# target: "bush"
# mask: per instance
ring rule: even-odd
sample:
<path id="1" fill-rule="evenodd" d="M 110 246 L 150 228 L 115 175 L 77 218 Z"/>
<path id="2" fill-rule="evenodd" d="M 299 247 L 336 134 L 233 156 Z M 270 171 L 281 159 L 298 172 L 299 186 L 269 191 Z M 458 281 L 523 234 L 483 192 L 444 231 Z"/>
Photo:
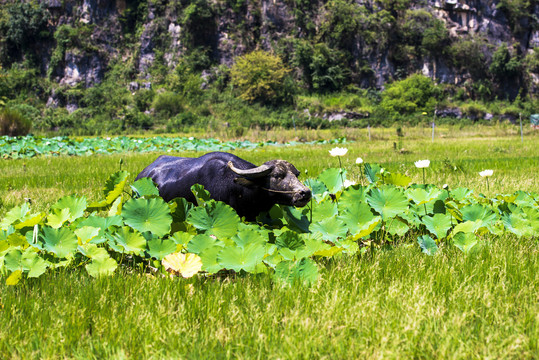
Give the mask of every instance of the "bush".
<path id="1" fill-rule="evenodd" d="M 288 87 L 287 77 L 290 71 L 284 64 L 280 58 L 264 51 L 255 51 L 238 58 L 231 70 L 231 81 L 233 86 L 239 93 L 239 97 L 244 100 L 251 103 L 256 102 L 260 102 L 264 104 L 274 104 L 278 102 L 286 100 L 291 91 Z"/>
<path id="2" fill-rule="evenodd" d="M 402 115 L 411 114 L 424 111 L 429 113 L 433 111 L 437 102 L 437 98 L 440 94 L 440 91 L 431 79 L 420 74 L 414 74 L 403 80 L 394 82 L 388 85 L 387 89 L 382 94 L 382 99 L 380 106 L 390 114 L 394 115 L 398 114 Z"/>
<path id="3" fill-rule="evenodd" d="M 181 103 L 183 98 L 178 94 L 174 92 L 168 91 L 156 96 L 153 102 L 153 107 L 156 115 L 161 118 L 170 118 L 176 115 L 181 112 L 183 108 Z"/>
<path id="4" fill-rule="evenodd" d="M 13 109 L 5 108 L 0 113 L 0 135 L 16 136 L 27 135 L 30 130 L 32 125 L 30 120 L 26 118 L 18 111 Z"/>

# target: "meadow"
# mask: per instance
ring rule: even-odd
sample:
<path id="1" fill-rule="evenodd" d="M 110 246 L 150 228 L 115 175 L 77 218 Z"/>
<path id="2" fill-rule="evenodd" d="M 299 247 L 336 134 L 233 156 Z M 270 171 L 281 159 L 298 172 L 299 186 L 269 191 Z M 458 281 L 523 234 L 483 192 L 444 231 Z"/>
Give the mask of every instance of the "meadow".
<path id="1" fill-rule="evenodd" d="M 90 278 L 82 268 L 51 271 L 36 279 L 26 279 L 13 287 L 0 280 L 0 357 L 8 359 L 61 358 L 99 359 L 150 358 L 266 358 L 271 359 L 344 358 L 501 358 L 534 359 L 539 357 L 539 245 L 537 236 L 519 238 L 505 232 L 501 235 L 486 234 L 482 238 L 483 245 L 476 251 L 465 254 L 449 243 L 441 242 L 435 256 L 424 255 L 414 239 L 402 238 L 397 244 L 382 246 L 373 251 L 318 260 L 320 277 L 312 286 L 280 284 L 265 274 L 215 278 L 167 279 L 121 266 L 112 277 Z M 282 141 L 300 138 L 310 140 L 345 136 L 352 141 L 343 145 L 349 152 L 341 159 L 351 178 L 361 182 L 359 167 L 354 164 L 357 156 L 370 163 L 377 163 L 389 171 L 407 174 L 414 182 L 421 183 L 423 173 L 413 165 L 416 160 L 428 159 L 432 162 L 426 172 L 426 181 L 441 188 L 445 183 L 451 188 L 466 187 L 489 197 L 521 190 L 539 192 L 539 135 L 528 130 L 522 142 L 516 127 L 438 128 L 433 142 L 429 128 L 401 129 L 400 137 L 395 129 L 354 130 L 338 129 L 316 132 L 290 131 L 246 134 L 254 140 L 266 138 Z M 0 161 L 0 218 L 11 208 L 27 201 L 35 211 L 46 210 L 62 196 L 74 194 L 96 201 L 100 199 L 103 185 L 108 176 L 121 168 L 130 172 L 129 181 L 160 154 L 123 153 L 114 155 L 41 157 Z M 334 145 L 299 145 L 287 147 L 264 147 L 251 150 L 238 150 L 234 153 L 256 164 L 275 158 L 290 160 L 302 173 L 301 179 L 314 178 L 328 168 L 338 166 L 338 160 L 328 154 Z M 488 185 L 477 173 L 486 169 L 494 170 Z M 183 156 L 197 156 L 197 152 L 178 152 Z"/>

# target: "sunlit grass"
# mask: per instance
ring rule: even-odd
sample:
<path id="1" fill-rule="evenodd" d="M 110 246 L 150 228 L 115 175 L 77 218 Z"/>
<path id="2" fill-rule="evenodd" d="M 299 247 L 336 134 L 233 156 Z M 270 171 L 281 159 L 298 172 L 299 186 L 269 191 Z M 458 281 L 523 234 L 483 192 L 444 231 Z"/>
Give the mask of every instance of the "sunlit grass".
<path id="1" fill-rule="evenodd" d="M 321 263 L 321 280 L 313 287 L 283 287 L 264 276 L 251 276 L 246 278 L 173 280 L 121 272 L 110 278 L 94 279 L 76 271 L 62 272 L 23 282 L 17 287 L 0 286 L 0 338 L 0 357 L 5 358 L 189 358 L 338 359 L 361 358 L 439 358 L 466 359 L 501 358 L 532 359 L 537 357 L 539 333 L 539 278 L 539 254 L 536 241 L 504 237 L 488 239 L 477 253 L 466 255 L 451 247 L 444 247 L 433 257 L 426 256 L 413 246 L 403 246 L 361 257 L 346 257 Z"/>

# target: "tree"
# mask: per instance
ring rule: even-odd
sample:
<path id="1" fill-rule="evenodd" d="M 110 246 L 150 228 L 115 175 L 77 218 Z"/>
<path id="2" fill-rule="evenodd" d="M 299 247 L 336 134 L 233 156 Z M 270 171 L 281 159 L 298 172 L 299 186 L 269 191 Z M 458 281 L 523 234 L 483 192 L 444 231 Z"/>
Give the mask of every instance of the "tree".
<path id="1" fill-rule="evenodd" d="M 399 114 L 404 115 L 422 111 L 433 112 L 439 91 L 433 81 L 429 78 L 420 74 L 414 74 L 403 80 L 394 82 L 388 85 L 386 90 L 382 94 L 382 100 L 380 104 L 382 108 L 392 114 Z"/>
<path id="2" fill-rule="evenodd" d="M 237 59 L 231 70 L 231 82 L 233 86 L 239 93 L 239 97 L 244 100 L 249 102 L 274 103 L 285 100 L 291 92 L 289 87 L 288 76 L 290 69 L 287 68 L 280 58 L 265 51 L 258 50 L 242 56 Z"/>

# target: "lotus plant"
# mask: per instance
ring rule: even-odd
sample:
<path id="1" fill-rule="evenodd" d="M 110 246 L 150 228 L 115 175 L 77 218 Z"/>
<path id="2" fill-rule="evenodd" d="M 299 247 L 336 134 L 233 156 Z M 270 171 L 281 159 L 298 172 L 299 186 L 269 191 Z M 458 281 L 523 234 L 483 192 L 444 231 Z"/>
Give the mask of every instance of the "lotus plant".
<path id="1" fill-rule="evenodd" d="M 332 157 L 337 157 L 339 161 L 340 173 L 342 183 L 344 186 L 344 179 L 342 174 L 343 170 L 342 169 L 342 165 L 340 157 L 345 156 L 349 149 L 345 148 L 336 147 L 329 151 L 329 152 Z"/>
<path id="2" fill-rule="evenodd" d="M 430 160 L 419 160 L 414 163 L 417 168 L 419 168 L 423 169 L 423 181 L 424 185 L 426 183 L 425 178 L 425 168 L 428 168 L 430 164 Z"/>
<path id="3" fill-rule="evenodd" d="M 493 174 L 493 170 L 489 169 L 479 172 L 479 175 L 482 177 L 486 178 L 487 186 L 487 192 L 489 189 L 489 184 L 488 177 L 492 176 Z"/>

